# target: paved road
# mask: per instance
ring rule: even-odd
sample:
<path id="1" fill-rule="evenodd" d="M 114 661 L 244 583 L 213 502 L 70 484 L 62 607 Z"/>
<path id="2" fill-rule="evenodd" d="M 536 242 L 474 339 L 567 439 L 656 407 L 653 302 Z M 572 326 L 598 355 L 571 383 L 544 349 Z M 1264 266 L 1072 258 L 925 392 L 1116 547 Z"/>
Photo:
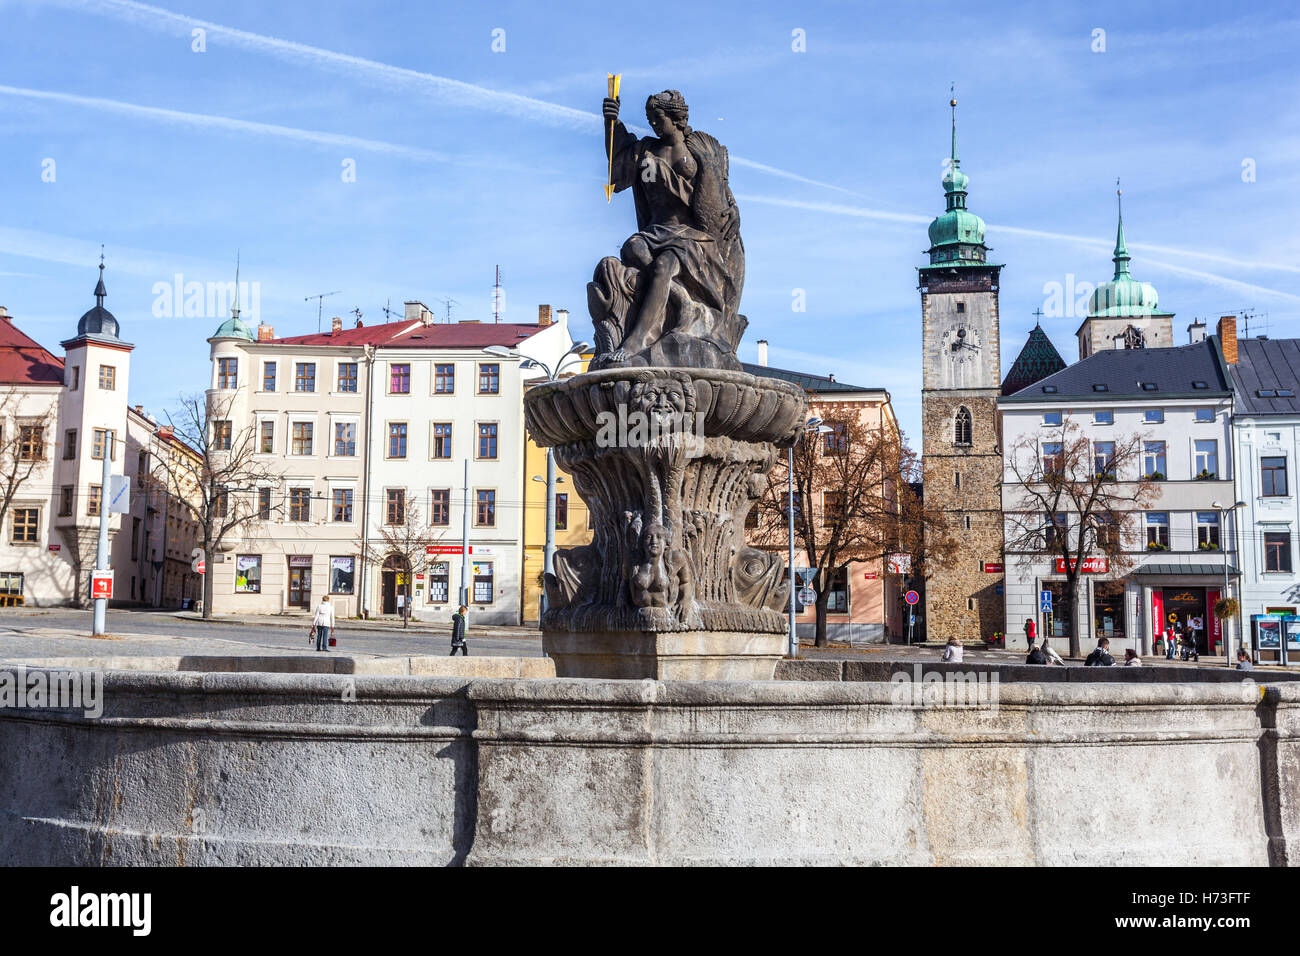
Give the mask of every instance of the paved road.
<path id="1" fill-rule="evenodd" d="M 110 610 L 107 621 L 111 639 L 90 637 L 92 616 L 90 610 L 56 609 L 0 609 L 0 658 L 91 656 L 175 656 L 201 654 L 278 654 L 307 652 L 309 628 L 305 620 L 279 621 L 272 617 L 250 622 L 204 622 L 171 612 L 140 610 Z M 446 629 L 419 631 L 370 625 L 351 626 L 345 621 L 338 627 L 339 652 L 383 656 L 401 656 L 448 653 L 450 642 Z M 541 642 L 538 632 L 524 629 L 492 629 L 486 633 L 470 628 L 469 653 L 493 656 L 541 657 Z"/>

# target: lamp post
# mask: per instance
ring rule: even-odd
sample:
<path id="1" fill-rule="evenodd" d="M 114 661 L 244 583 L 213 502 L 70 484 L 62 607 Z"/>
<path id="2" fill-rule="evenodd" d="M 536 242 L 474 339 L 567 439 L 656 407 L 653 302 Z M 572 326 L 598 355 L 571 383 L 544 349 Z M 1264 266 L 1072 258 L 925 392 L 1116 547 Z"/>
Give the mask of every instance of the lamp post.
<path id="1" fill-rule="evenodd" d="M 554 573 L 555 537 L 555 489 L 557 481 L 553 449 L 546 447 L 546 518 L 544 556 L 544 575 Z M 546 363 L 531 357 L 524 356 L 519 363 L 520 369 L 539 368 L 545 375 L 544 383 L 556 382 L 561 371 L 571 360 L 580 361 L 580 355 L 592 347 L 586 341 L 573 344 L 558 360 L 553 371 Z M 490 346 L 483 349 L 486 354 L 502 358 L 516 357 L 517 352 L 503 346 Z M 542 592 L 543 612 L 548 607 L 544 582 Z"/>
<path id="2" fill-rule="evenodd" d="M 815 416 L 808 419 L 801 433 L 788 449 L 787 476 L 788 557 L 788 570 L 790 582 L 790 601 L 788 651 L 791 658 L 797 658 L 799 645 L 797 636 L 796 615 L 796 600 L 795 547 L 793 500 L 794 486 L 793 478 L 794 468 L 794 445 L 811 431 L 821 435 L 834 430 L 824 425 L 821 418 Z"/>
<path id="3" fill-rule="evenodd" d="M 1222 595 L 1225 600 L 1228 596 L 1229 583 L 1227 542 L 1228 538 L 1227 521 L 1229 515 L 1234 515 L 1238 509 L 1246 507 L 1246 501 L 1238 501 L 1230 506 L 1225 506 L 1216 500 L 1211 506 L 1220 512 L 1223 559 L 1224 587 Z M 1233 667 L 1230 634 L 1228 628 L 1230 619 L 1224 618 L 1219 622 L 1223 633 L 1223 642 L 1225 654 L 1225 665 L 1229 668 Z"/>

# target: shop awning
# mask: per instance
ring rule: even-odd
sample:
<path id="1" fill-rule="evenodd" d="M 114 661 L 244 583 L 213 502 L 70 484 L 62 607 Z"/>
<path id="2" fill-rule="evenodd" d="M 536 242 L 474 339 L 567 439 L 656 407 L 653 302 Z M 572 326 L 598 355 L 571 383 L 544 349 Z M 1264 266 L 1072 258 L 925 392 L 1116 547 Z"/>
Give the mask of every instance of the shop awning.
<path id="1" fill-rule="evenodd" d="M 1184 562 L 1171 562 L 1147 563 L 1135 569 L 1131 572 L 1134 577 L 1151 576 L 1216 576 L 1221 578 L 1224 574 L 1223 563 L 1214 563 L 1186 561 Z M 1239 576 L 1239 570 L 1229 564 L 1227 571 L 1229 576 Z"/>

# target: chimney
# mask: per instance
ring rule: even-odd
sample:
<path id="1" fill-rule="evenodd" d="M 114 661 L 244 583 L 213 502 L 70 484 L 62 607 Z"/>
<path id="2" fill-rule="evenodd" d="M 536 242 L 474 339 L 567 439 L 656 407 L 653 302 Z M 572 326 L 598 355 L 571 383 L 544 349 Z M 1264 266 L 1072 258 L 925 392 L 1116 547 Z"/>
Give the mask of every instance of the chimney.
<path id="1" fill-rule="evenodd" d="M 557 309 L 555 314 L 557 323 L 567 327 L 568 314 L 569 314 L 567 309 Z"/>
<path id="2" fill-rule="evenodd" d="M 417 300 L 409 300 L 404 302 L 405 313 L 404 317 L 405 321 L 419 321 L 426 326 L 433 324 L 433 314 L 423 303 Z"/>
<path id="3" fill-rule="evenodd" d="M 257 329 L 257 342 L 264 342 L 274 340 L 275 335 L 273 326 L 259 322 Z"/>
<path id="4" fill-rule="evenodd" d="M 552 307 L 548 304 L 541 304 L 538 309 L 538 326 L 548 326 L 552 324 Z"/>
<path id="5" fill-rule="evenodd" d="M 1196 344 L 1205 340 L 1207 336 L 1207 324 L 1198 318 L 1186 327 L 1189 335 L 1189 344 Z"/>
<path id="6" fill-rule="evenodd" d="M 343 321 L 341 317 L 336 316 L 332 318 L 332 327 L 331 334 L 334 335 L 341 333 L 343 326 Z"/>
<path id="7" fill-rule="evenodd" d="M 833 373 L 829 373 L 827 377 L 829 382 L 833 383 L 836 381 Z"/>
<path id="8" fill-rule="evenodd" d="M 1236 323 L 1236 316 L 1223 316 L 1218 320 L 1217 331 L 1224 360 L 1228 365 L 1237 364 L 1238 358 L 1238 349 Z"/>
<path id="9" fill-rule="evenodd" d="M 768 342 L 765 338 L 757 341 L 758 360 L 758 364 L 764 367 L 768 367 Z"/>
<path id="10" fill-rule="evenodd" d="M 12 317 L 8 313 L 6 307 L 0 306 L 0 319 L 7 321 L 12 321 Z"/>
<path id="11" fill-rule="evenodd" d="M 144 409 L 143 405 L 135 405 L 134 408 L 135 412 L 143 417 L 144 415 Z"/>

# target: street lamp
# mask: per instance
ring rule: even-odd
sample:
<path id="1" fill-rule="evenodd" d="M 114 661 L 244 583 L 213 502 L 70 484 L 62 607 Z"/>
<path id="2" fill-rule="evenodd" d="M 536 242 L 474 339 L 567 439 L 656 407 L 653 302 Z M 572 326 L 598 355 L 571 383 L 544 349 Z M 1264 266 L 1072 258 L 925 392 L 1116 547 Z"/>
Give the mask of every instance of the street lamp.
<path id="1" fill-rule="evenodd" d="M 553 450 L 546 447 L 546 515 L 544 557 L 544 575 L 554 573 L 555 536 L 555 487 L 557 480 Z M 539 368 L 545 375 L 545 383 L 556 382 L 561 371 L 572 361 L 581 362 L 581 354 L 591 349 L 590 343 L 584 341 L 573 344 L 557 361 L 553 370 L 545 363 L 533 357 L 522 357 L 518 367 L 522 369 Z M 486 354 L 504 358 L 512 358 L 518 353 L 503 346 L 490 346 L 483 349 Z M 548 603 L 543 579 L 542 599 L 544 612 L 547 608 Z M 541 480 L 535 476 L 534 480 Z"/>
<path id="2" fill-rule="evenodd" d="M 1228 507 L 1217 501 L 1212 503 L 1212 507 L 1219 511 L 1221 519 L 1221 528 L 1224 581 L 1223 598 L 1227 599 L 1229 584 L 1227 542 L 1227 518 L 1229 514 L 1233 514 L 1239 509 L 1246 507 L 1246 502 L 1240 500 Z M 1225 663 L 1228 668 L 1233 667 L 1230 638 L 1228 628 L 1228 618 L 1221 621 L 1225 654 Z"/>
<path id="3" fill-rule="evenodd" d="M 823 424 L 823 419 L 814 416 L 809 418 L 800 434 L 788 449 L 787 476 L 788 556 L 788 570 L 790 582 L 790 611 L 788 645 L 788 650 L 790 658 L 797 658 L 799 649 L 796 624 L 796 579 L 794 562 L 795 553 L 793 497 L 794 489 L 793 477 L 794 467 L 794 445 L 806 435 L 810 433 L 823 434 L 833 432 L 832 428 Z"/>

